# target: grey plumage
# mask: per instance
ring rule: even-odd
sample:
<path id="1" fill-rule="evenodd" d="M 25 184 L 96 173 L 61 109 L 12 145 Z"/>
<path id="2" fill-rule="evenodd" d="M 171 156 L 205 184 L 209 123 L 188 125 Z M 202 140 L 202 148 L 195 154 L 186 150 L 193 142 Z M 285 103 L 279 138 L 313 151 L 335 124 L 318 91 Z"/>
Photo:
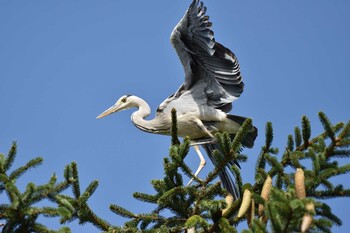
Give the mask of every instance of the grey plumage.
<path id="1" fill-rule="evenodd" d="M 237 133 L 244 121 L 244 117 L 226 114 L 232 109 L 232 102 L 240 96 L 244 87 L 238 61 L 234 53 L 219 43 L 215 41 L 213 32 L 211 28 L 212 24 L 206 14 L 206 8 L 200 0 L 194 0 L 183 17 L 173 30 L 171 34 L 170 40 L 183 66 L 185 77 L 184 82 L 175 93 L 170 96 L 159 105 L 154 119 L 144 120 L 151 112 L 148 104 L 141 98 L 131 95 L 124 95 L 111 107 L 96 117 L 100 118 L 115 112 L 135 107 L 139 109 L 131 115 L 131 119 L 136 127 L 146 132 L 166 135 L 170 135 L 171 119 L 171 111 L 174 107 L 177 111 L 178 129 L 178 135 L 182 137 L 189 136 L 194 144 L 205 141 L 207 142 L 203 147 L 214 164 L 218 163 L 212 155 L 213 150 L 219 148 L 213 140 L 215 132 L 228 132 L 232 137 Z M 230 166 L 236 164 L 232 160 L 230 165 L 219 174 L 225 188 L 237 198 L 239 194 L 230 175 Z M 252 147 L 257 134 L 257 129 L 253 126 L 241 143 L 248 148 Z M 200 150 L 194 147 L 202 160 Z M 201 164 L 195 175 L 202 169 Z"/>

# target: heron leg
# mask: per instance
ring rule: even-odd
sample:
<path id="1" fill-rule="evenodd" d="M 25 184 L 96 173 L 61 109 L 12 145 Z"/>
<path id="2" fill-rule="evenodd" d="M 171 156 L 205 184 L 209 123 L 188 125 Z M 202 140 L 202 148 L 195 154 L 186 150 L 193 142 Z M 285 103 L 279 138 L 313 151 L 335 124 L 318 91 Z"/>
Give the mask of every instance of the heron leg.
<path id="1" fill-rule="evenodd" d="M 216 140 L 216 138 L 208 138 L 210 139 L 206 139 L 194 141 L 193 140 L 190 144 L 190 146 L 201 145 L 206 144 L 210 144 L 218 142 Z"/>
<path id="2" fill-rule="evenodd" d="M 200 160 L 200 162 L 196 172 L 195 172 L 194 176 L 197 177 L 197 176 L 206 164 L 206 162 L 203 155 L 202 154 L 200 150 L 198 145 L 193 145 L 193 147 L 198 155 Z M 187 186 L 191 184 L 192 183 L 194 179 L 193 178 L 188 182 Z"/>

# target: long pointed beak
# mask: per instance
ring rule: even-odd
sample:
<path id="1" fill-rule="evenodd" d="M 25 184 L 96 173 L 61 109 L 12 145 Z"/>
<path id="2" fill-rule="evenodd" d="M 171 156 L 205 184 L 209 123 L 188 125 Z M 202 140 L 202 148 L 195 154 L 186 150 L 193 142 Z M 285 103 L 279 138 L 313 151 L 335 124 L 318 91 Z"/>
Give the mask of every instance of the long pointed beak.
<path id="1" fill-rule="evenodd" d="M 118 111 L 118 104 L 117 106 L 116 104 L 112 106 L 103 112 L 98 116 L 95 118 L 98 119 L 104 117 L 113 113 L 117 111 Z"/>

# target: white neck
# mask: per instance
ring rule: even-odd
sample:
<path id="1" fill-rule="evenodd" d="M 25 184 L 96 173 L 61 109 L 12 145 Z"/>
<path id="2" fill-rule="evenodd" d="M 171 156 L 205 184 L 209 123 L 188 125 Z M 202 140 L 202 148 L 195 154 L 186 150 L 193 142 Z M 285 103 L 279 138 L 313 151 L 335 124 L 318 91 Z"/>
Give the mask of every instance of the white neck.
<path id="1" fill-rule="evenodd" d="M 151 133 L 162 134 L 168 134 L 169 132 L 169 127 L 166 123 L 161 117 L 157 117 L 151 120 L 145 120 L 145 118 L 149 116 L 151 112 L 151 110 L 148 104 L 142 99 L 138 97 L 134 96 L 133 97 L 133 102 L 138 109 L 137 111 L 133 112 L 131 116 L 131 120 L 136 127 L 143 131 Z"/>

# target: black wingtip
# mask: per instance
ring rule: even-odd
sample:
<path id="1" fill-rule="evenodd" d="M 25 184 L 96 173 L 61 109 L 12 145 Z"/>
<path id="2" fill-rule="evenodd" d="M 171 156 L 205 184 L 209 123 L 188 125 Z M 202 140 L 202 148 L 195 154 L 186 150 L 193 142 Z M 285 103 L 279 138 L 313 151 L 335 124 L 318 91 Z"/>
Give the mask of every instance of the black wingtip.
<path id="1" fill-rule="evenodd" d="M 198 0 L 193 0 L 189 7 L 190 8 L 194 7 L 192 6 L 197 6 L 198 4 Z"/>
<path id="2" fill-rule="evenodd" d="M 257 128 L 253 126 L 253 132 L 251 132 L 247 133 L 242 141 L 242 145 L 248 148 L 252 148 L 254 145 L 255 139 L 257 138 L 258 134 L 258 130 Z"/>
<path id="3" fill-rule="evenodd" d="M 258 134 L 258 129 L 254 126 L 252 126 L 252 128 L 245 136 L 242 141 L 242 144 L 244 147 L 251 148 L 254 146 L 255 139 L 257 138 Z M 237 122 L 238 124 L 243 125 L 244 121 L 248 118 L 244 117 L 235 115 L 227 115 L 227 119 L 228 118 L 233 121 Z"/>
<path id="4" fill-rule="evenodd" d="M 239 198 L 240 195 L 239 190 L 234 180 L 236 178 L 234 173 L 229 173 L 230 169 L 226 167 L 218 173 L 223 186 L 229 193 L 231 193 L 235 200 Z M 219 160 L 216 159 L 213 155 L 213 151 L 216 150 L 220 151 L 219 146 L 216 144 L 203 144 L 202 146 L 205 150 L 208 156 L 214 165 L 215 166 L 219 165 Z M 236 164 L 237 166 L 237 161 L 232 161 L 227 165 L 228 167 L 231 165 Z M 224 155 L 220 153 L 222 157 Z"/>

